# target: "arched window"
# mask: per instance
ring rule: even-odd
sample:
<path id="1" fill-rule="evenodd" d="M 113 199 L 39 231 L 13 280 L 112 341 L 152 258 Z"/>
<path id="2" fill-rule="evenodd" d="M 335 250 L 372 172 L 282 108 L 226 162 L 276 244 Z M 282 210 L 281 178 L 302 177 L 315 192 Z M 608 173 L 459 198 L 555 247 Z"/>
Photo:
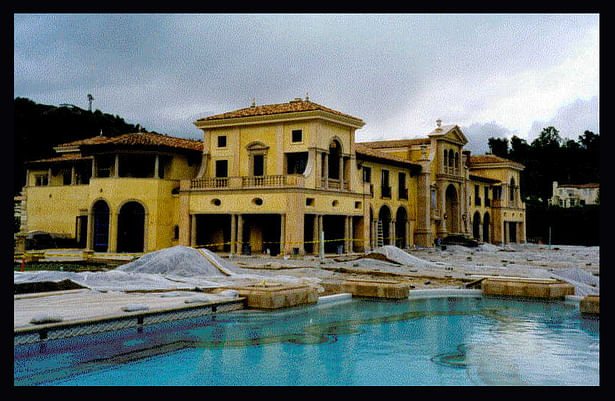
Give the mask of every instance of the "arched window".
<path id="1" fill-rule="evenodd" d="M 444 153 L 443 157 L 444 155 L 443 163 L 444 167 L 447 167 L 448 165 L 448 152 L 445 148 Z"/>
<path id="2" fill-rule="evenodd" d="M 458 152 L 455 152 L 454 159 L 454 165 L 456 169 L 459 169 L 459 156 Z"/>
<path id="3" fill-rule="evenodd" d="M 453 167 L 454 159 L 454 153 L 452 149 L 450 149 L 449 152 L 449 167 Z"/>

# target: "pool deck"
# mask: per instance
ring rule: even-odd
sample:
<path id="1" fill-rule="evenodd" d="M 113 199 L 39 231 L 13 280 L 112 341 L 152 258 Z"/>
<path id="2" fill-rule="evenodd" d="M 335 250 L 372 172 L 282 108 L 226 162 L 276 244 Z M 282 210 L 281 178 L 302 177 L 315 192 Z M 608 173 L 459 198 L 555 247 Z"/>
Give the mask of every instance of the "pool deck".
<path id="1" fill-rule="evenodd" d="M 14 329 L 33 327 L 39 326 L 29 322 L 36 316 L 47 316 L 60 317 L 63 323 L 77 323 L 94 319 L 123 317 L 135 312 L 124 312 L 121 307 L 133 305 L 146 305 L 149 311 L 157 310 L 159 311 L 179 309 L 187 306 L 185 300 L 197 295 L 192 292 L 187 292 L 183 295 L 179 293 L 175 296 L 163 296 L 163 293 L 134 293 L 112 292 L 100 292 L 87 289 L 79 290 L 58 291 L 42 293 L 14 295 Z"/>

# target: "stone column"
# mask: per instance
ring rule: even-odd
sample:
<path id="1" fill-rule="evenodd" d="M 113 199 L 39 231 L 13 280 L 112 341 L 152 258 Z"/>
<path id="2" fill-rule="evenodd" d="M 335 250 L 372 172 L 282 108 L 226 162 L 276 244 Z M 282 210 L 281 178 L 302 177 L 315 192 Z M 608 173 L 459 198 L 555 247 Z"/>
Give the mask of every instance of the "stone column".
<path id="1" fill-rule="evenodd" d="M 242 253 L 243 239 L 243 215 L 241 214 L 237 214 L 237 232 L 236 253 L 239 255 L 243 254 Z"/>
<path id="2" fill-rule="evenodd" d="M 378 244 L 378 220 L 376 219 L 372 219 L 372 237 L 370 243 L 371 241 L 371 248 L 373 249 L 377 248 Z"/>
<path id="3" fill-rule="evenodd" d="M 119 213 L 115 212 L 110 212 L 109 219 L 108 247 L 106 251 L 110 253 L 114 253 L 117 251 L 118 231 L 118 225 Z"/>
<path id="4" fill-rule="evenodd" d="M 350 237 L 349 230 L 348 216 L 344 216 L 344 239 L 343 243 L 344 247 L 344 253 L 348 253 L 349 247 L 349 243 L 348 238 Z"/>
<path id="5" fill-rule="evenodd" d="M 48 181 L 47 185 L 52 185 L 52 169 L 50 166 L 48 169 Z"/>
<path id="6" fill-rule="evenodd" d="M 115 156 L 114 164 L 114 168 L 113 177 L 115 178 L 119 177 L 119 154 L 116 153 Z"/>
<path id="7" fill-rule="evenodd" d="M 327 152 L 323 152 L 323 162 L 324 176 L 323 174 L 324 182 L 324 188 L 328 188 L 328 178 L 329 174 L 328 163 L 328 154 Z"/>
<path id="8" fill-rule="evenodd" d="M 196 244 L 197 226 L 197 223 L 196 214 L 192 214 L 190 215 L 191 221 L 190 227 L 191 231 L 190 240 L 190 246 L 195 248 Z"/>
<path id="9" fill-rule="evenodd" d="M 340 190 L 342 190 L 344 185 L 344 157 L 341 155 L 340 154 L 339 161 L 339 176 L 340 186 Z"/>
<path id="10" fill-rule="evenodd" d="M 404 249 L 409 247 L 409 239 L 410 231 L 409 229 L 410 223 L 408 219 L 407 218 L 404 224 L 404 240 L 403 245 Z"/>
<path id="11" fill-rule="evenodd" d="M 91 178 L 95 178 L 96 176 L 96 159 L 97 158 L 93 157 L 91 166 L 92 166 Z"/>
<path id="12" fill-rule="evenodd" d="M 421 162 L 422 169 L 417 178 L 417 204 L 415 240 L 417 245 L 425 247 L 429 247 L 433 246 L 432 242 L 431 221 L 431 193 L 429 171 L 429 166 L 428 162 Z"/>
<path id="13" fill-rule="evenodd" d="M 76 184 L 75 175 L 75 167 L 73 164 L 71 167 L 71 180 L 70 185 L 74 185 Z"/>
<path id="14" fill-rule="evenodd" d="M 319 253 L 325 254 L 324 253 L 324 242 L 320 241 L 321 237 L 321 232 L 325 231 L 324 230 L 324 220 L 323 222 L 324 217 L 323 215 L 319 215 L 318 218 L 318 223 L 319 231 L 318 235 L 319 245 Z"/>
<path id="15" fill-rule="evenodd" d="M 349 232 L 349 248 L 348 252 L 350 253 L 354 252 L 354 245 L 355 241 L 354 235 L 353 216 L 349 216 L 348 218 Z"/>
<path id="16" fill-rule="evenodd" d="M 286 215 L 281 213 L 280 218 L 280 252 L 281 254 L 285 254 L 290 253 L 291 249 L 290 245 L 292 245 L 293 244 L 288 244 L 286 240 Z"/>
<path id="17" fill-rule="evenodd" d="M 236 235 L 237 237 L 236 228 L 236 215 L 231 213 L 230 218 L 230 252 L 231 256 L 234 252 L 235 254 L 236 246 Z"/>
<path id="18" fill-rule="evenodd" d="M 154 178 L 160 178 L 159 169 L 159 156 L 157 153 L 155 157 L 154 170 Z"/>
<path id="19" fill-rule="evenodd" d="M 320 232 L 319 227 L 319 219 L 320 221 L 319 215 L 314 215 L 313 224 L 313 241 L 319 241 Z M 313 247 L 312 247 L 314 255 L 318 255 L 319 251 L 319 242 L 313 242 Z"/>
<path id="20" fill-rule="evenodd" d="M 390 238 L 389 241 L 389 245 L 391 245 L 395 246 L 396 244 L 396 234 L 395 230 L 396 224 L 395 220 L 390 220 L 389 223 L 389 234 Z"/>

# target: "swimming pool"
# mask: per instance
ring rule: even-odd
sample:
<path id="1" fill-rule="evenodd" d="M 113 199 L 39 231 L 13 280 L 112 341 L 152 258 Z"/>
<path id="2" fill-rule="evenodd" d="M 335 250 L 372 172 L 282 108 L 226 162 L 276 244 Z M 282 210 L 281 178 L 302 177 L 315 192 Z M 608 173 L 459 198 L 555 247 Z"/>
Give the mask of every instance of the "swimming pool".
<path id="1" fill-rule="evenodd" d="M 599 385 L 599 319 L 582 317 L 575 306 L 562 302 L 544 302 L 483 297 L 450 297 L 394 301 L 354 299 L 345 302 L 297 308 L 274 312 L 238 311 L 106 333 L 14 347 L 14 381 L 15 385 L 333 385 Z"/>

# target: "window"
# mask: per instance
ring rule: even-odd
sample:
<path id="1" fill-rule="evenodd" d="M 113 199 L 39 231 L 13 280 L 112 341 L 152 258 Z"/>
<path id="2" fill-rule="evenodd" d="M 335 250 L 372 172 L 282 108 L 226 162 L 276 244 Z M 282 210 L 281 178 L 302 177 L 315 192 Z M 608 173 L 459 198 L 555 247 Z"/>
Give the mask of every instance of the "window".
<path id="1" fill-rule="evenodd" d="M 362 206 L 362 202 L 358 201 L 356 201 L 355 204 L 355 209 L 360 209 Z"/>
<path id="2" fill-rule="evenodd" d="M 228 176 L 228 161 L 226 160 L 217 160 L 216 163 L 216 169 L 215 173 L 217 178 L 229 177 Z"/>
<path id="3" fill-rule="evenodd" d="M 256 176 L 263 176 L 264 174 L 264 156 L 262 155 L 254 155 L 253 158 L 253 164 L 254 162 L 253 169 L 253 175 Z"/>
<path id="4" fill-rule="evenodd" d="M 48 175 L 46 174 L 42 175 L 36 175 L 35 178 L 35 186 L 47 186 L 48 184 Z"/>
<path id="5" fill-rule="evenodd" d="M 389 171 L 383 169 L 382 172 L 381 191 L 382 197 L 385 197 L 390 198 L 391 196 L 391 188 L 389 185 Z"/>
<path id="6" fill-rule="evenodd" d="M 433 189 L 431 191 L 431 207 L 432 209 L 436 209 L 436 191 L 437 190 Z"/>
<path id="7" fill-rule="evenodd" d="M 371 183 L 371 168 L 369 167 L 365 167 L 365 165 L 362 169 L 363 173 L 363 182 L 366 183 Z"/>
<path id="8" fill-rule="evenodd" d="M 227 137 L 222 135 L 217 137 L 218 143 L 218 147 L 221 148 L 225 148 L 227 145 Z"/>
<path id="9" fill-rule="evenodd" d="M 488 187 L 484 187 L 484 192 L 485 206 L 490 206 L 489 192 L 489 188 Z"/>
<path id="10" fill-rule="evenodd" d="M 292 130 L 292 142 L 295 143 L 302 142 L 302 130 Z"/>
<path id="11" fill-rule="evenodd" d="M 401 172 L 398 175 L 398 193 L 399 199 L 408 199 L 408 192 L 406 186 L 406 177 L 405 173 Z"/>
<path id="12" fill-rule="evenodd" d="M 63 185 L 71 185 L 72 179 L 72 173 L 69 169 L 69 171 L 65 171 L 62 173 L 63 179 Z"/>
<path id="13" fill-rule="evenodd" d="M 480 188 L 479 185 L 475 185 L 474 193 L 475 195 L 474 200 L 475 206 L 480 206 L 481 204 L 480 192 Z"/>
<path id="14" fill-rule="evenodd" d="M 314 204 L 315 198 L 306 198 L 306 206 L 314 206 Z"/>
<path id="15" fill-rule="evenodd" d="M 174 227 L 174 235 L 173 239 L 176 240 L 180 239 L 179 238 L 179 227 L 180 226 L 176 225 Z"/>

